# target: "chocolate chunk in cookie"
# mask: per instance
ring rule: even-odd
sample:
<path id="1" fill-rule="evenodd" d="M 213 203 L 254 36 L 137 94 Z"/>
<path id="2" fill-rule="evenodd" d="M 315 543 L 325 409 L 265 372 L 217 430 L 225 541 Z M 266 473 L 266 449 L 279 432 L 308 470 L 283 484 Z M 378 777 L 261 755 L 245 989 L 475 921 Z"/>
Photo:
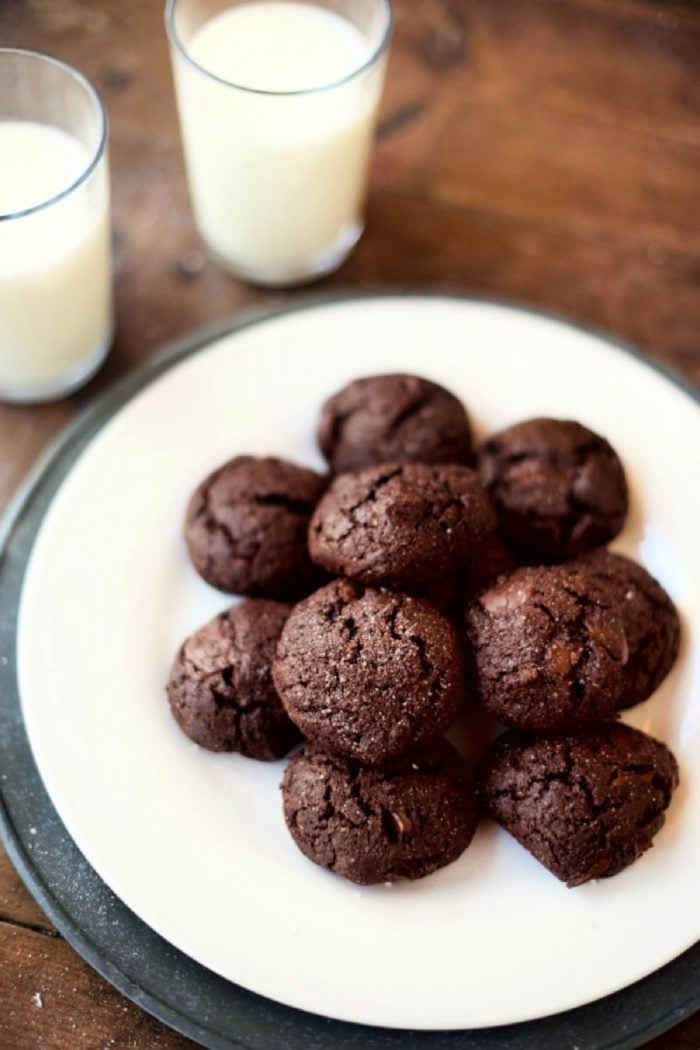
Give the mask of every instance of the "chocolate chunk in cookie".
<path id="1" fill-rule="evenodd" d="M 371 769 L 324 753 L 317 745 L 308 745 L 288 763 L 282 786 L 285 821 L 296 844 L 309 859 L 355 883 L 365 885 L 427 876 L 458 858 L 471 842 L 477 823 L 477 812 L 472 790 L 468 785 L 459 755 L 445 742 L 431 753 L 414 756 L 412 761 L 387 770 Z"/>
<path id="2" fill-rule="evenodd" d="M 468 681 L 476 699 L 500 724 L 531 732 L 560 732 L 614 717 L 625 685 L 625 666 L 629 655 L 622 617 L 612 596 L 582 568 L 570 565 L 518 569 L 481 594 L 465 611 Z"/>
<path id="3" fill-rule="evenodd" d="M 390 374 L 356 379 L 324 403 L 318 434 L 319 444 L 335 474 L 385 462 L 470 463 L 472 456 L 472 436 L 468 417 L 461 402 L 440 385 L 414 375 Z"/>
<path id="4" fill-rule="evenodd" d="M 309 529 L 309 547 L 312 559 L 332 574 L 348 576 L 366 585 L 384 585 L 407 589 L 457 569 L 468 563 L 476 547 L 495 528 L 495 515 L 475 472 L 466 467 L 455 465 L 430 465 L 409 463 L 376 466 L 339 476 L 333 481 L 314 512 Z"/>
<path id="5" fill-rule="evenodd" d="M 430 604 L 412 596 L 366 589 L 347 580 L 336 580 L 296 605 L 282 633 L 273 666 L 273 681 L 287 711 L 305 736 L 322 744 L 327 751 L 370 765 L 386 765 L 425 742 L 439 737 L 455 718 L 461 702 L 463 669 L 459 642 L 448 620 Z"/>
<path id="6" fill-rule="evenodd" d="M 678 768 L 674 757 L 665 745 L 639 731 L 618 723 L 608 723 L 562 736 L 536 738 L 508 731 L 496 740 L 480 771 L 479 795 L 484 808 L 540 862 L 571 888 L 593 879 L 613 876 L 628 866 L 652 845 L 652 839 L 664 824 L 665 812 L 678 782 Z"/>
<path id="7" fill-rule="evenodd" d="M 508 542 L 514 546 L 523 560 L 532 563 L 553 563 L 565 561 L 608 542 L 621 530 L 628 510 L 628 493 L 624 472 L 618 456 L 605 439 L 576 422 L 539 418 L 519 423 L 490 438 L 479 451 L 479 470 L 482 481 L 490 493 L 499 518 L 499 527 Z"/>
<path id="8" fill-rule="evenodd" d="M 617 707 L 627 708 L 648 698 L 659 686 L 674 665 L 679 652 L 681 631 L 678 613 L 668 594 L 654 578 L 640 565 L 628 558 L 605 550 L 591 552 L 581 560 L 583 567 L 612 595 L 621 611 L 629 653 L 626 665 L 626 683 Z"/>
<path id="9" fill-rule="evenodd" d="M 311 514 L 327 483 L 326 479 L 313 472 L 281 459 L 239 456 L 226 463 L 204 480 L 192 496 L 186 514 L 185 537 L 193 566 L 209 584 L 227 593 L 282 599 L 294 599 L 308 593 L 323 582 L 324 576 L 309 558 L 306 537 Z"/>
<path id="10" fill-rule="evenodd" d="M 253 599 L 242 603 L 220 614 L 187 638 L 181 647 L 174 662 L 167 688 L 168 697 L 174 717 L 186 735 L 203 747 L 215 751 L 234 751 L 254 759 L 273 760 L 283 757 L 302 737 L 286 714 L 272 683 L 271 666 L 277 642 L 291 607 L 279 602 Z"/>

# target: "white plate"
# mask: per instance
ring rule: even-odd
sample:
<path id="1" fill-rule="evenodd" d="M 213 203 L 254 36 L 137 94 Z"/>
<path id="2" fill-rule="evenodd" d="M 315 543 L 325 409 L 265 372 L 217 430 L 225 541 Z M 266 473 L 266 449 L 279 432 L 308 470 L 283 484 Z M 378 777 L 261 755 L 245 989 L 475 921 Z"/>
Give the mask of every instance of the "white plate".
<path id="1" fill-rule="evenodd" d="M 436 1029 L 481 1027 L 529 1020 L 597 999 L 655 970 L 700 937 L 700 663 L 695 627 L 700 599 L 700 413 L 695 402 L 673 383 L 604 340 L 539 315 L 480 302 L 419 297 L 355 300 L 289 313 L 228 335 L 160 377 L 117 414 L 75 464 L 46 517 L 29 565 L 20 611 L 18 657 L 23 713 L 37 765 L 64 824 L 98 874 L 137 915 L 191 957 L 234 982 L 284 1003 L 335 1018 L 385 1026 Z M 283 825 L 278 787 L 283 767 L 202 751 L 181 735 L 169 713 L 163 689 L 176 648 L 184 636 L 230 603 L 202 582 L 188 563 L 180 531 L 187 497 L 204 474 L 235 453 L 275 454 L 321 468 L 313 437 L 320 403 L 351 377 L 394 370 L 416 372 L 443 383 L 466 401 L 480 436 L 526 416 L 544 414 L 577 419 L 608 437 L 625 462 L 634 506 L 618 547 L 645 563 L 671 593 L 684 617 L 684 643 L 677 667 L 653 699 L 625 715 L 625 720 L 669 742 L 679 759 L 682 782 L 654 849 L 614 879 L 568 891 L 503 832 L 485 822 L 462 859 L 425 881 L 358 889 L 312 865 L 296 850 Z"/>

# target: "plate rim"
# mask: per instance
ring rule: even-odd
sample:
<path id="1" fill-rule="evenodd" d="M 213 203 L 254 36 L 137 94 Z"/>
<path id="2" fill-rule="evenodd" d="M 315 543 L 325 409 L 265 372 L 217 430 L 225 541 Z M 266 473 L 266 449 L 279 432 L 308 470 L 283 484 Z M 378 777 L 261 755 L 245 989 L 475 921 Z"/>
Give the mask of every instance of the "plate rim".
<path id="1" fill-rule="evenodd" d="M 73 864 L 78 863 L 91 890 L 129 932 L 145 937 L 151 949 L 176 958 L 177 964 L 232 992 L 238 1020 L 248 1025 L 247 1037 L 259 1035 L 260 1017 L 286 1030 L 285 1039 L 299 1034 L 300 1042 L 284 1042 L 285 1048 L 363 1046 L 363 1050 L 399 1046 L 408 1050 L 412 1047 L 520 1050 L 543 1045 L 542 1040 L 553 1036 L 555 1028 L 572 1036 L 583 1022 L 584 1029 L 574 1036 L 582 1050 L 633 1050 L 700 1008 L 700 943 L 644 979 L 596 1002 L 548 1018 L 487 1029 L 467 1029 L 456 1032 L 412 1032 L 401 1029 L 377 1028 L 328 1019 L 281 1005 L 219 978 L 164 941 L 123 905 L 98 877 L 67 834 L 44 789 L 32 757 L 21 716 L 14 647 L 17 627 L 17 601 L 13 602 L 11 615 L 0 624 L 0 640 L 7 657 L 0 671 L 0 726 L 9 713 L 13 739 L 34 792 L 34 806 L 47 820 L 46 834 L 53 848 L 60 847 Z M 106 423 L 137 394 L 164 373 L 219 339 L 288 314 L 334 305 L 400 298 L 459 301 L 495 306 L 552 320 L 599 338 L 656 371 L 700 404 L 700 392 L 670 367 L 649 358 L 630 343 L 556 313 L 509 300 L 453 293 L 381 291 L 312 296 L 271 308 L 255 308 L 198 329 L 170 343 L 153 358 L 96 396 L 42 454 L 9 506 L 0 527 L 0 591 L 19 597 L 29 556 L 45 514 L 73 464 Z M 273 1042 L 240 1042 L 234 1033 L 215 1031 L 147 987 L 149 981 L 134 981 L 122 963 L 114 960 L 69 910 L 64 888 L 52 886 L 31 854 L 43 839 L 28 841 L 29 829 L 15 826 L 4 780 L 0 785 L 0 836 L 10 857 L 29 890 L 64 937 L 92 967 L 135 1003 L 178 1031 L 216 1050 L 244 1047 L 272 1050 Z M 613 1014 L 626 1018 L 615 1028 L 622 1033 L 611 1042 L 585 1042 L 585 1026 L 600 1028 L 604 1020 L 598 1016 L 607 1003 Z M 647 1010 L 655 991 L 662 994 L 663 1012 Z M 635 1031 L 630 1030 L 630 1005 L 641 1011 Z"/>

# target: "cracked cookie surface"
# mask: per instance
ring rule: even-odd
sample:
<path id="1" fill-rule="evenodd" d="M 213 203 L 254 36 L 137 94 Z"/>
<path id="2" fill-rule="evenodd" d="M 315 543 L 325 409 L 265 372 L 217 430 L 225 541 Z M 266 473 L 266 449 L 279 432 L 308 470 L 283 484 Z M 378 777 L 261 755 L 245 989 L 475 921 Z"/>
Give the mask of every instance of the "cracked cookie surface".
<path id="1" fill-rule="evenodd" d="M 186 514 L 185 539 L 193 565 L 207 582 L 226 593 L 281 599 L 294 599 L 308 593 L 323 582 L 324 576 L 309 558 L 307 547 L 307 529 L 312 512 L 328 481 L 314 472 L 281 459 L 239 456 L 222 465 L 202 482 L 191 497 Z"/>
<path id="2" fill-rule="evenodd" d="M 462 761 L 451 746 L 443 742 L 438 747 L 414 757 L 412 761 L 387 770 L 370 769 L 326 754 L 316 745 L 308 745 L 289 761 L 282 784 L 284 815 L 289 830 L 299 849 L 314 862 L 360 885 L 424 877 L 457 859 L 470 843 L 478 820 L 473 791 L 466 781 Z"/>
<path id="3" fill-rule="evenodd" d="M 531 732 L 558 732 L 613 718 L 626 683 L 625 667 L 629 654 L 622 616 L 613 597 L 581 568 L 573 564 L 519 569 L 499 581 L 466 607 L 465 617 L 467 679 L 476 699 L 500 724 Z"/>
<path id="4" fill-rule="evenodd" d="M 173 664 L 167 688 L 168 697 L 172 712 L 181 729 L 199 745 L 213 751 L 233 751 L 259 760 L 274 760 L 283 757 L 302 737 L 288 717 L 274 688 L 271 673 L 271 665 L 278 639 L 291 610 L 290 605 L 261 599 L 251 599 L 221 613 L 187 638 L 180 648 Z"/>
<path id="5" fill-rule="evenodd" d="M 309 528 L 309 549 L 313 560 L 331 573 L 350 577 L 369 586 L 382 585 L 407 588 L 447 574 L 467 564 L 481 541 L 495 529 L 495 514 L 474 470 L 456 465 L 430 465 L 410 463 L 375 466 L 339 476 L 333 481 L 315 509 Z"/>
<path id="6" fill-rule="evenodd" d="M 627 708 L 645 700 L 657 689 L 675 663 L 680 648 L 681 628 L 678 613 L 670 597 L 658 582 L 644 567 L 624 556 L 601 549 L 586 556 L 580 561 L 586 571 L 607 588 L 616 601 L 621 612 L 630 656 L 625 666 L 626 683 L 618 705 L 620 709 Z"/>
<path id="7" fill-rule="evenodd" d="M 593 879 L 613 876 L 628 866 L 652 845 L 652 839 L 664 823 L 665 813 L 678 782 L 678 768 L 674 756 L 664 744 L 635 729 L 618 723 L 608 723 L 564 736 L 535 738 L 510 731 L 498 738 L 484 761 L 479 778 L 479 796 L 486 811 L 558 878 L 573 887 Z"/>
<path id="8" fill-rule="evenodd" d="M 470 424 L 463 404 L 442 386 L 418 376 L 403 374 L 387 374 L 356 379 L 327 400 L 323 406 L 318 433 L 319 444 L 334 473 L 341 473 L 370 465 L 388 462 L 467 463 L 472 459 L 472 438 Z"/>
<path id="9" fill-rule="evenodd" d="M 328 751 L 371 765 L 385 765 L 425 742 L 439 737 L 455 719 L 462 699 L 463 667 L 459 641 L 449 621 L 428 602 L 406 595 L 367 589 L 346 580 L 335 580 L 297 605 L 283 629 L 273 666 L 273 680 L 287 712 L 306 737 L 321 743 Z"/>
<path id="10" fill-rule="evenodd" d="M 499 527 L 507 541 L 515 547 L 522 559 L 534 563 L 562 562 L 609 542 L 621 529 L 628 511 L 628 492 L 623 468 L 616 453 L 606 440 L 577 422 L 538 418 L 521 422 L 491 437 L 482 447 L 478 455 L 480 477 L 490 494 L 499 517 Z"/>

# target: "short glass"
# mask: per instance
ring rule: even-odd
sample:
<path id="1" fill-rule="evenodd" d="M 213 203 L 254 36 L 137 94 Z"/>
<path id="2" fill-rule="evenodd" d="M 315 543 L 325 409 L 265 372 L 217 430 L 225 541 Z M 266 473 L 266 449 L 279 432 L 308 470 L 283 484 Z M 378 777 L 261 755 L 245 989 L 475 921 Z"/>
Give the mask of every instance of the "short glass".
<path id="1" fill-rule="evenodd" d="M 288 286 L 306 282 L 336 270 L 355 246 L 364 228 L 363 212 L 370 153 L 393 19 L 390 0 L 315 0 L 307 4 L 262 0 L 168 0 L 166 16 L 189 186 L 196 224 L 206 247 L 217 262 L 235 275 L 264 286 Z M 297 68 L 288 68 L 289 56 L 302 53 L 307 80 L 300 83 Z M 284 47 L 274 41 L 283 24 Z"/>
<path id="2" fill-rule="evenodd" d="M 43 401 L 63 396 L 84 383 L 99 368 L 111 345 L 113 329 L 112 281 L 106 112 L 97 93 L 79 72 L 49 56 L 25 50 L 0 48 L 0 335 L 0 399 L 19 402 Z"/>

